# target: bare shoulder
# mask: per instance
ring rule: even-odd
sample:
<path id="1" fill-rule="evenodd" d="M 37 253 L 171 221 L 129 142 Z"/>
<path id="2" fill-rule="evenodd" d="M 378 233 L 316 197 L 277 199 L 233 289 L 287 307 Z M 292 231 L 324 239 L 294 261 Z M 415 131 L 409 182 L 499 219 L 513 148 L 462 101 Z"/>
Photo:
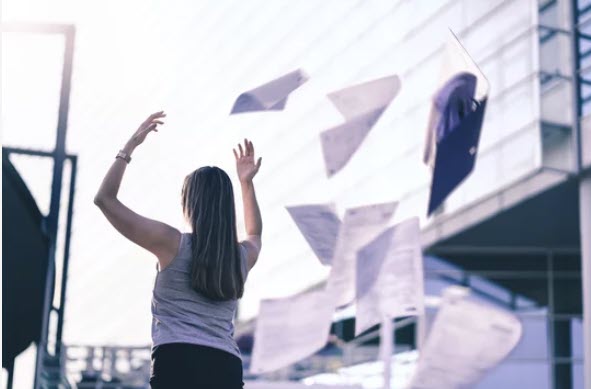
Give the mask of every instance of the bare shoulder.
<path id="1" fill-rule="evenodd" d="M 161 243 L 159 252 L 157 255 L 160 267 L 161 270 L 167 267 L 178 254 L 180 247 L 181 240 L 182 234 L 179 230 L 171 226 L 167 226 L 168 228 L 163 229 Z"/>
<path id="2" fill-rule="evenodd" d="M 249 272 L 252 269 L 256 263 L 260 253 L 262 244 L 260 235 L 250 235 L 245 239 L 241 243 L 246 250 L 247 258 L 247 268 Z"/>

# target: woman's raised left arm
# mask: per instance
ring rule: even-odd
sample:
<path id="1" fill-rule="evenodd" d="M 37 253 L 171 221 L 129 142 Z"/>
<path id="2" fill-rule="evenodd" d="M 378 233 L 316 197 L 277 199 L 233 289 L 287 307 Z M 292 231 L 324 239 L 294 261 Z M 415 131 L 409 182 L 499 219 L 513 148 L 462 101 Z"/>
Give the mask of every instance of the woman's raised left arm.
<path id="1" fill-rule="evenodd" d="M 141 216 L 130 209 L 117 198 L 120 185 L 131 156 L 136 147 L 143 143 L 149 133 L 153 131 L 158 131 L 158 125 L 164 124 L 161 120 L 166 116 L 162 111 L 150 115 L 140 126 L 117 156 L 107 173 L 94 199 L 94 203 L 98 206 L 111 224 L 123 235 L 128 239 L 151 252 L 158 257 L 161 267 L 165 267 L 177 253 L 180 240 L 180 231 L 164 223 Z"/>

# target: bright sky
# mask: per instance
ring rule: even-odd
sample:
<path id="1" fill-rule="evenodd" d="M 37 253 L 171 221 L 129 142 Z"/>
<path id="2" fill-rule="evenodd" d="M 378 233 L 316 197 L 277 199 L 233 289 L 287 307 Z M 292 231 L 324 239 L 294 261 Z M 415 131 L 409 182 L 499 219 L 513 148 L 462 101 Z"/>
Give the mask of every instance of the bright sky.
<path id="1" fill-rule="evenodd" d="M 241 319 L 255 316 L 260 298 L 291 295 L 324 279 L 328 270 L 318 263 L 283 206 L 334 201 L 341 212 L 347 206 L 399 199 L 408 192 L 417 195 L 399 206 L 396 219 L 425 214 L 428 172 L 420 160 L 429 100 L 438 78 L 439 56 L 425 56 L 442 45 L 449 26 L 460 31 L 475 12 L 486 12 L 496 1 L 483 2 L 478 9 L 469 6 L 457 17 L 453 1 L 311 0 L 295 1 L 285 0 L 155 1 L 3 0 L 2 21 L 75 23 L 77 30 L 67 149 L 79 157 L 64 341 L 73 344 L 150 344 L 150 296 L 155 273 L 155 259 L 117 234 L 91 202 L 101 180 L 118 150 L 149 113 L 163 109 L 168 113 L 165 126 L 136 150 L 121 187 L 121 199 L 137 212 L 184 229 L 180 208 L 180 192 L 183 176 L 203 165 L 217 165 L 227 170 L 235 181 L 232 147 L 244 137 L 252 139 L 264 163 L 255 182 L 265 225 L 264 248 L 258 264 L 250 275 L 241 307 Z M 56 127 L 62 42 L 55 37 L 2 35 L 2 124 L 4 145 L 50 150 L 53 145 Z M 345 170 L 329 180 L 325 176 L 318 134 L 344 120 L 325 97 L 327 93 L 360 82 L 393 74 L 402 75 L 403 90 L 375 127 Z M 312 78 L 289 98 L 285 111 L 227 116 L 236 97 L 242 92 L 298 68 L 303 68 Z M 48 210 L 51 164 L 23 157 L 13 159 L 44 213 Z M 442 16 L 424 35 L 413 27 L 437 14 Z M 422 57 L 429 58 L 419 70 L 414 66 Z M 515 14 L 508 6 L 507 15 Z"/>

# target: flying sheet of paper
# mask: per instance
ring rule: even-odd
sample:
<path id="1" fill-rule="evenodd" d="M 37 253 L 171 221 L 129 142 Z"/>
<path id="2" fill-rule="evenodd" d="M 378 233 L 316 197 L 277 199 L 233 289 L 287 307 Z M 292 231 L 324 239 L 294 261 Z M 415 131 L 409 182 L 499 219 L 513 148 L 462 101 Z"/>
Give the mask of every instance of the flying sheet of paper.
<path id="1" fill-rule="evenodd" d="M 289 381 L 260 381 L 245 381 L 244 389 L 363 389 L 363 387 L 359 385 L 329 385 L 317 384 L 307 385 L 299 382 Z"/>
<path id="2" fill-rule="evenodd" d="M 330 93 L 328 97 L 345 118 L 345 123 L 321 132 L 321 142 L 327 176 L 331 177 L 344 167 L 361 145 L 365 138 L 400 90 L 400 79 L 395 75 L 378 79 Z"/>
<path id="3" fill-rule="evenodd" d="M 258 111 L 277 110 L 282 110 L 286 103 L 289 94 L 306 82 L 309 78 L 307 74 L 302 70 L 298 69 L 249 91 L 242 93 L 235 102 L 230 114 Z"/>
<path id="4" fill-rule="evenodd" d="M 401 83 L 398 76 L 393 75 L 345 88 L 341 90 L 329 93 L 327 96 L 343 116 L 348 120 L 354 119 L 361 115 L 381 109 L 383 111 L 387 107 L 400 91 Z"/>
<path id="5" fill-rule="evenodd" d="M 377 121 L 383 112 L 382 108 L 359 116 L 351 120 L 330 129 L 326 130 L 321 133 L 321 142 L 327 177 L 331 177 L 343 168 L 347 164 Z"/>
<path id="6" fill-rule="evenodd" d="M 321 349 L 326 345 L 329 335 L 334 308 L 333 301 L 325 290 L 302 293 L 301 294 L 280 299 L 264 300 L 261 303 L 254 336 L 254 344 L 251 362 L 250 373 L 257 374 L 273 371 L 288 366 L 312 354 Z"/>
<path id="7" fill-rule="evenodd" d="M 431 106 L 426 132 L 423 159 L 425 163 L 433 169 L 433 177 L 427 214 L 429 215 L 435 211 L 451 193 L 471 172 L 474 168 L 489 89 L 489 82 L 452 31 L 450 30 L 450 35 L 445 47 L 443 63 L 441 68 L 440 81 L 437 87 L 438 91 L 450 80 L 464 72 L 476 77 L 476 84 L 474 98 L 478 102 L 474 104 L 473 112 L 461 114 L 464 118 L 462 123 L 449 130 L 450 135 L 438 142 L 436 132 L 438 123 L 443 119 L 434 102 Z M 446 155 L 438 155 L 443 148 Z"/>
<path id="8" fill-rule="evenodd" d="M 351 303 L 355 297 L 356 275 L 356 261 L 357 251 L 369 243 L 384 230 L 396 210 L 397 202 L 386 203 L 369 205 L 353 208 L 347 210 L 337 238 L 332 265 L 327 284 L 327 289 L 335 301 L 335 306 L 340 307 Z"/>
<path id="9" fill-rule="evenodd" d="M 292 206 L 286 208 L 302 234 L 322 264 L 329 265 L 332 260 L 337 237 L 341 222 L 336 212 L 334 204 L 315 204 L 313 205 Z"/>
<path id="10" fill-rule="evenodd" d="M 476 76 L 477 80 L 475 99 L 481 100 L 487 97 L 489 93 L 490 85 L 488 80 L 476 63 L 471 57 L 465 47 L 460 42 L 458 38 L 452 30 L 450 29 L 444 52 L 443 62 L 440 75 L 440 84 L 442 84 L 452 75 L 459 72 L 464 71 L 468 72 Z"/>
<path id="11" fill-rule="evenodd" d="M 425 345 L 421 353 L 417 368 L 408 389 L 456 389 L 473 387 L 491 369 L 502 361 L 516 346 L 522 334 L 522 326 L 520 321 L 511 313 L 489 305 L 485 305 L 465 298 L 458 298 L 454 299 L 444 298 L 442 305 L 436 317 Z"/>
<path id="12" fill-rule="evenodd" d="M 356 311 L 355 332 L 356 336 L 374 325 L 379 323 L 385 315 L 391 318 L 420 315 L 424 312 L 424 288 L 422 251 L 420 241 L 420 227 L 418 218 L 410 218 L 386 230 L 357 253 L 356 276 Z"/>

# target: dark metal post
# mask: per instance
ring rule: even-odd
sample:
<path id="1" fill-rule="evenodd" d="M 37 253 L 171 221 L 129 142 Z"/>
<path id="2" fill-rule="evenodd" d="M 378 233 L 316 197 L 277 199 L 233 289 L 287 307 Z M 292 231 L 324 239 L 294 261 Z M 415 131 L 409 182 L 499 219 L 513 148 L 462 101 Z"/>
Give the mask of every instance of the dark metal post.
<path id="1" fill-rule="evenodd" d="M 546 255 L 546 286 L 548 299 L 547 304 L 548 310 L 546 319 L 547 329 L 547 334 L 549 354 L 549 381 L 554 389 L 560 388 L 556 384 L 556 379 L 555 346 L 554 338 L 555 339 L 554 317 L 555 311 L 554 300 L 554 285 L 553 280 L 554 274 L 553 270 L 554 262 L 553 253 L 549 250 Z"/>
<path id="2" fill-rule="evenodd" d="M 66 158 L 66 134 L 69 108 L 69 104 L 73 59 L 75 30 L 73 26 L 64 26 L 63 34 L 65 39 L 61 89 L 56 141 L 53 155 L 54 163 L 49 215 L 47 217 L 47 228 L 50 240 L 49 251 L 48 269 L 45 286 L 45 298 L 43 309 L 42 324 L 36 359 L 34 389 L 40 389 L 40 379 L 43 362 L 46 353 L 48 336 L 49 318 L 52 307 L 53 284 L 55 275 L 54 270 L 58 225 L 63 173 L 63 165 Z"/>
<path id="3" fill-rule="evenodd" d="M 71 235 L 73 214 L 75 189 L 77 173 L 77 156 L 72 156 L 70 159 L 71 166 L 70 179 L 69 195 L 67 215 L 65 238 L 64 255 L 62 269 L 62 274 L 60 294 L 58 319 L 56 337 L 56 355 L 60 355 L 62 343 L 63 325 L 65 313 L 65 305 L 67 284 L 69 264 Z"/>
<path id="4" fill-rule="evenodd" d="M 591 389 L 591 269 L 591 215 L 591 174 L 583 173 L 582 158 L 581 120 L 582 112 L 581 85 L 581 59 L 580 44 L 581 38 L 589 39 L 588 35 L 580 33 L 579 28 L 580 12 L 577 0 L 571 0 L 572 42 L 572 51 L 573 61 L 572 65 L 573 79 L 573 107 L 574 111 L 573 130 L 573 137 L 575 152 L 576 171 L 579 182 L 579 210 L 581 249 L 581 263 L 583 314 L 583 325 L 584 389 Z M 590 11 L 587 6 L 583 12 Z"/>
<path id="5" fill-rule="evenodd" d="M 580 122 L 582 114 L 581 87 L 580 64 L 581 57 L 579 44 L 580 40 L 579 23 L 579 17 L 578 0 L 571 0 L 572 40 L 571 39 L 572 48 L 572 64 L 573 96 L 573 140 L 575 163 L 575 170 L 578 175 L 581 171 L 582 165 L 581 127 Z"/>
<path id="6" fill-rule="evenodd" d="M 14 371 L 14 358 L 11 362 L 10 360 L 8 367 L 7 365 L 7 376 L 8 374 L 7 380 L 7 384 L 6 389 L 12 389 L 13 385 Z"/>
<path id="7" fill-rule="evenodd" d="M 579 199 L 580 221 L 581 257 L 582 264 L 581 271 L 582 280 L 583 320 L 583 330 L 584 384 L 584 389 L 591 389 L 591 173 L 588 172 L 586 175 L 582 175 L 579 180 Z"/>

